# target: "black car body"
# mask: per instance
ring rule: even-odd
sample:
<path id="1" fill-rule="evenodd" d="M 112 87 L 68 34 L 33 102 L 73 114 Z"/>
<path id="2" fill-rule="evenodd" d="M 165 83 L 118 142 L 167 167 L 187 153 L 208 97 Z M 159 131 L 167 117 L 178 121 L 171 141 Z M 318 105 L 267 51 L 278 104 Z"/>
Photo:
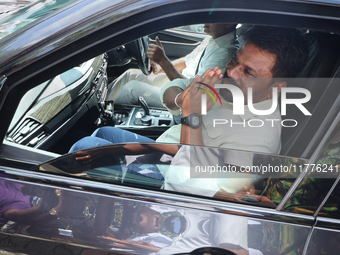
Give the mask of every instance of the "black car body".
<path id="1" fill-rule="evenodd" d="M 22 202 L 21 210 L 34 209 L 29 219 L 17 214 L 19 221 L 10 221 L 2 226 L 0 234 L 0 247 L 6 251 L 31 254 L 162 254 L 188 253 L 201 248 L 197 253 L 225 254 L 229 251 L 239 254 L 338 254 L 340 247 L 339 195 L 340 147 L 338 139 L 340 100 L 339 72 L 340 64 L 340 6 L 337 1 L 280 1 L 258 0 L 251 1 L 141 0 L 116 1 L 94 0 L 74 1 L 52 11 L 48 10 L 41 17 L 8 35 L 0 39 L 0 136 L 3 142 L 0 148 L 0 179 L 2 187 L 0 196 L 3 212 L 10 203 Z M 143 110 L 140 105 L 115 105 L 105 100 L 110 81 L 131 67 L 148 65 L 145 55 L 147 35 L 153 43 L 156 37 L 165 38 L 164 47 L 171 60 L 189 53 L 203 38 L 198 23 L 232 23 L 287 27 L 301 30 L 310 45 L 310 55 L 307 63 L 297 80 L 292 80 L 292 87 L 303 87 L 311 92 L 311 99 L 305 107 L 313 114 L 307 117 L 295 108 L 287 109 L 286 120 L 298 120 L 298 125 L 282 128 L 282 148 L 279 155 L 240 150 L 240 155 L 253 158 L 253 166 L 270 166 L 279 170 L 270 174 L 262 174 L 260 180 L 254 184 L 257 195 L 269 198 L 270 202 L 261 203 L 250 196 L 213 197 L 187 192 L 175 192 L 162 189 L 162 181 L 123 172 L 127 165 L 158 164 L 168 168 L 173 155 L 165 153 L 151 144 L 120 144 L 89 149 L 83 155 L 99 155 L 93 162 L 82 164 L 75 159 L 79 154 L 66 154 L 71 145 L 83 136 L 90 134 L 99 125 L 111 125 L 155 138 L 175 123 L 173 117 L 164 107 L 151 109 L 154 122 L 150 127 L 136 122 Z M 214 155 L 216 162 L 232 149 L 192 146 L 192 150 Z M 139 156 L 149 156 L 147 162 L 137 162 Z M 160 161 L 155 155 L 161 152 L 166 160 Z M 125 161 L 117 161 L 112 154 L 124 157 Z M 172 146 L 164 143 L 163 149 Z M 190 145 L 178 145 L 185 149 Z M 59 216 L 54 208 L 60 208 Z M 194 31 L 183 30 L 188 27 Z"/>

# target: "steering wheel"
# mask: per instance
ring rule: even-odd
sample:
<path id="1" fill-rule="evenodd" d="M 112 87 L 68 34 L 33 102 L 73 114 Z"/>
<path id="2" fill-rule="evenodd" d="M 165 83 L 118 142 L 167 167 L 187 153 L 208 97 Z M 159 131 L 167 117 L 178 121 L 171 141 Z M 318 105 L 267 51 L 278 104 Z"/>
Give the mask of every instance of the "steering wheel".
<path id="1" fill-rule="evenodd" d="M 149 44 L 149 36 L 145 36 L 138 39 L 127 44 L 126 47 L 131 55 L 132 58 L 136 60 L 138 65 L 141 70 L 145 75 L 149 75 L 151 73 L 152 69 L 151 62 L 149 58 L 147 56 L 147 52 Z"/>

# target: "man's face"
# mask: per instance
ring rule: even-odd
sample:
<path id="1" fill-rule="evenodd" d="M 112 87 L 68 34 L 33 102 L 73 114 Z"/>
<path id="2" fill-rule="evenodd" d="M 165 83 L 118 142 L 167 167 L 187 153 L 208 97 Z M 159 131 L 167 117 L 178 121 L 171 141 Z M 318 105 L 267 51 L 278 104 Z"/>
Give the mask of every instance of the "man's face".
<path id="1" fill-rule="evenodd" d="M 236 52 L 233 58 L 226 66 L 224 75 L 228 78 L 229 77 L 225 83 L 229 83 L 238 87 L 242 90 L 245 98 L 245 104 L 247 104 L 248 88 L 252 86 L 253 92 L 253 103 L 261 102 L 272 97 L 272 88 L 278 85 L 276 84 L 271 84 L 272 77 L 272 73 L 271 71 L 276 62 L 276 56 L 269 52 L 258 47 L 251 43 L 247 42 Z M 233 98 L 231 93 L 228 89 L 220 90 L 221 95 L 228 101 L 232 102 Z M 281 91 L 279 87 L 277 91 Z"/>
<path id="2" fill-rule="evenodd" d="M 144 234 L 149 233 L 157 232 L 160 229 L 162 217 L 161 217 L 160 213 L 157 212 L 151 209 L 146 207 L 142 207 L 137 210 L 134 211 L 134 216 L 133 220 L 134 226 L 134 230 L 138 233 Z"/>
<path id="3" fill-rule="evenodd" d="M 227 25 L 229 24 L 215 23 L 209 23 L 204 25 L 204 32 L 209 35 L 213 37 L 215 39 L 228 33 L 232 24 Z"/>

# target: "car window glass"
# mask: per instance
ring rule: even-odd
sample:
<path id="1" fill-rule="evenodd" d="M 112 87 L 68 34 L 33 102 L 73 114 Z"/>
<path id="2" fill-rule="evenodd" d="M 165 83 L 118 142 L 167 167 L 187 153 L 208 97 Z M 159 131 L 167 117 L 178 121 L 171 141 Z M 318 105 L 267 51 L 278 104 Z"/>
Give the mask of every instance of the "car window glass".
<path id="1" fill-rule="evenodd" d="M 340 146 L 340 129 L 338 124 L 335 129 L 331 133 L 325 145 L 315 160 L 303 164 L 303 168 L 301 174 L 305 174 L 303 180 L 299 184 L 291 196 L 287 201 L 283 207 L 283 210 L 299 213 L 303 213 L 313 215 L 319 207 L 322 202 L 327 198 L 329 192 L 334 185 L 338 183 L 338 179 L 340 174 L 340 160 L 339 156 Z M 328 198 L 326 203 L 323 207 L 319 214 L 321 216 L 334 217 L 338 217 L 340 216 L 337 210 L 340 201 L 339 190 L 339 185 L 337 185 L 333 192 Z M 279 184 L 282 186 L 286 186 L 285 179 Z"/>
<path id="2" fill-rule="evenodd" d="M 107 181 L 119 179 L 120 183 L 144 184 L 148 188 L 161 188 L 183 193 L 206 196 L 269 207 L 276 207 L 288 192 L 322 138 L 324 133 L 317 131 L 322 124 L 325 131 L 330 124 L 322 120 L 333 119 L 326 114 L 336 112 L 336 98 L 340 89 L 335 78 L 314 78 L 314 71 L 320 71 L 320 77 L 331 77 L 337 69 L 338 59 L 332 50 L 339 50 L 336 43 L 340 39 L 338 35 L 310 31 L 298 30 L 308 42 L 311 49 L 309 59 L 297 78 L 290 78 L 285 80 L 287 86 L 282 87 L 281 93 L 272 92 L 271 96 L 275 100 L 266 100 L 266 104 L 251 108 L 249 104 L 236 100 L 231 104 L 234 94 L 222 94 L 228 89 L 221 87 L 215 92 L 203 83 L 201 88 L 206 94 L 194 102 L 201 102 L 202 123 L 205 128 L 202 133 L 206 140 L 205 147 L 180 147 L 180 153 L 172 154 L 170 159 L 165 156 L 167 163 L 157 163 L 163 157 L 135 158 L 128 151 L 130 163 L 125 161 L 127 155 L 123 153 L 123 159 L 97 165 L 79 165 L 74 155 L 61 157 L 61 163 L 75 167 L 76 173 L 83 177 Z M 147 49 L 147 36 L 112 50 L 62 73 L 27 92 L 20 105 L 6 137 L 8 141 L 60 154 L 67 154 L 76 143 L 85 137 L 94 138 L 98 128 L 115 128 L 132 133 L 128 133 L 137 139 L 120 143 L 140 142 L 139 138 L 146 137 L 142 142 L 160 139 L 156 142 L 180 144 L 181 120 L 180 110 L 175 111 L 165 108 L 160 99 L 159 88 L 147 86 L 131 77 L 143 77 L 144 81 L 153 78 L 153 74 L 147 76 L 135 68 L 145 64 Z M 178 58 L 188 56 L 190 62 L 195 64 L 191 71 L 196 72 L 202 58 L 207 56 L 206 50 L 212 41 L 209 37 L 200 44 L 194 37 L 183 39 L 182 35 L 171 34 L 171 38 L 176 38 L 177 42 L 167 41 L 166 53 Z M 230 44 L 225 58 L 229 57 L 231 64 L 239 64 L 242 60 L 240 52 L 234 53 L 240 47 L 244 33 L 254 25 L 237 26 L 236 33 L 232 32 L 224 37 Z M 225 177 L 223 172 L 206 186 L 206 179 L 211 179 L 211 170 L 223 166 L 235 166 L 235 171 Z M 214 98 L 214 116 L 204 112 L 203 99 Z M 128 103 L 119 101 L 119 95 L 114 91 L 116 87 L 127 93 Z M 333 68 L 326 68 L 322 65 L 315 70 L 315 61 L 321 57 Z M 132 75 L 126 81 L 127 86 L 121 88 L 117 83 L 124 74 Z M 174 79 L 185 89 L 190 83 L 191 79 Z M 260 81 L 246 71 L 250 68 L 245 68 L 246 81 Z M 284 210 L 293 211 L 297 208 L 293 202 L 284 206 Z M 201 176 L 195 176 L 195 172 L 185 170 L 189 165 L 200 171 Z M 167 76 L 161 72 L 161 79 L 157 79 L 157 87 L 161 81 L 168 84 Z M 255 168 L 260 169 L 261 175 L 244 173 Z M 155 106 L 148 99 L 158 100 L 159 105 Z M 242 112 L 235 114 L 234 110 L 241 105 Z M 90 143 L 88 147 L 101 146 L 101 143 Z M 226 80 L 218 80 L 223 84 L 234 85 Z M 283 81 L 275 78 L 271 83 L 276 84 Z M 150 93 L 150 87 L 159 93 L 154 94 Z M 181 172 L 176 170 L 182 167 L 183 162 L 185 169 Z M 131 173 L 133 166 L 139 174 Z M 184 54 L 189 49 L 193 54 Z M 85 172 L 87 168 L 92 169 L 90 173 Z M 185 51 L 176 49 L 183 46 Z M 88 157 L 87 153 L 78 158 Z M 106 144 L 113 143 L 107 139 Z M 106 166 L 117 166 L 112 169 Z M 239 39 L 240 44 L 233 39 Z M 43 164 L 41 170 L 47 167 Z M 160 165 L 160 169 L 153 166 Z M 146 168 L 141 170 L 140 165 Z"/>
<path id="3" fill-rule="evenodd" d="M 319 201 L 326 200 L 318 215 L 321 216 L 333 218 L 340 218 L 340 214 L 338 209 L 340 204 L 340 193 L 339 182 L 340 170 L 338 169 L 340 166 L 339 156 L 340 148 L 340 125 L 338 124 L 334 130 L 324 150 L 315 163 L 318 164 L 327 165 L 327 172 L 320 173 L 314 170 L 314 177 L 312 174 L 309 180 L 317 191 Z M 330 189 L 336 186 L 333 190 Z"/>
<path id="4" fill-rule="evenodd" d="M 130 185 L 150 189 L 164 190 L 186 194 L 198 195 L 260 206 L 275 208 L 289 188 L 289 184 L 282 191 L 276 181 L 282 179 L 291 184 L 299 173 L 303 160 L 293 159 L 294 163 L 286 158 L 274 156 L 257 154 L 246 152 L 196 146 L 156 144 L 120 144 L 82 150 L 43 164 L 39 166 L 39 171 L 44 171 L 70 175 L 118 184 Z M 282 172 L 286 174 L 282 178 Z"/>
<path id="5" fill-rule="evenodd" d="M 204 24 L 195 24 L 193 25 L 181 26 L 173 29 L 175 29 L 176 30 L 189 32 L 200 33 L 204 33 Z"/>
<path id="6" fill-rule="evenodd" d="M 326 202 L 321 209 L 318 215 L 321 216 L 330 218 L 334 218 L 339 219 L 340 217 L 339 209 L 340 203 L 340 190 L 338 181 L 337 179 L 337 184 L 335 188 L 332 192 L 328 198 Z M 335 179 L 333 179 L 333 184 L 335 181 Z"/>

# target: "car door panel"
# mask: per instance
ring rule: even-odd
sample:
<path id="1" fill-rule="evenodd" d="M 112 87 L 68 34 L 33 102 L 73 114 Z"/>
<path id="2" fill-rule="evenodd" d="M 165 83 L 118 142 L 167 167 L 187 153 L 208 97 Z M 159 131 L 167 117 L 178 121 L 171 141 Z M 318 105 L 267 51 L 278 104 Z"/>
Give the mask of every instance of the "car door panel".
<path id="1" fill-rule="evenodd" d="M 288 217 L 284 215 L 279 215 L 274 211 L 266 212 L 259 209 L 254 211 L 253 216 L 247 212 L 247 208 L 234 210 L 231 203 L 229 209 L 234 213 L 228 213 L 228 210 L 220 211 L 208 206 L 197 209 L 191 209 L 178 202 L 170 206 L 158 200 L 153 196 L 144 196 L 136 190 L 132 193 L 123 187 L 119 190 L 115 188 L 112 194 L 104 195 L 99 192 L 85 191 L 86 187 L 77 180 L 72 187 L 67 188 L 56 185 L 58 181 L 53 176 L 44 175 L 51 185 L 44 184 L 32 175 L 21 176 L 19 181 L 17 175 L 1 174 L 0 183 L 3 191 L 10 191 L 18 198 L 14 201 L 8 198 L 7 203 L 20 203 L 26 205 L 26 209 L 19 209 L 23 211 L 30 207 L 37 211 L 37 218 L 31 216 L 24 225 L 18 220 L 15 224 L 8 222 L 2 230 L 1 236 L 7 238 L 7 242 L 2 242 L 1 245 L 6 248 L 11 248 L 17 251 L 23 250 L 33 252 L 38 252 L 43 242 L 46 250 L 52 250 L 66 242 L 70 244 L 75 253 L 99 249 L 137 254 L 148 254 L 155 251 L 161 254 L 172 254 L 182 252 L 188 252 L 201 247 L 218 247 L 230 250 L 247 250 L 251 252 L 261 252 L 265 254 L 286 254 L 287 246 L 291 250 L 300 251 L 308 235 L 311 221 L 307 219 L 292 218 L 293 224 L 283 224 L 280 220 Z M 22 247 L 35 238 L 41 242 L 33 242 L 28 248 Z M 101 183 L 92 183 L 100 188 Z M 25 220 L 25 213 L 21 219 Z M 229 207 L 226 203 L 225 210 Z"/>
<path id="2" fill-rule="evenodd" d="M 318 218 L 318 221 L 316 225 L 313 229 L 310 239 L 306 248 L 306 255 L 329 254 L 336 254 L 340 249 L 340 245 L 338 241 L 340 237 L 339 221 L 335 222 L 332 220 L 326 219 L 322 220 L 322 218 Z"/>

